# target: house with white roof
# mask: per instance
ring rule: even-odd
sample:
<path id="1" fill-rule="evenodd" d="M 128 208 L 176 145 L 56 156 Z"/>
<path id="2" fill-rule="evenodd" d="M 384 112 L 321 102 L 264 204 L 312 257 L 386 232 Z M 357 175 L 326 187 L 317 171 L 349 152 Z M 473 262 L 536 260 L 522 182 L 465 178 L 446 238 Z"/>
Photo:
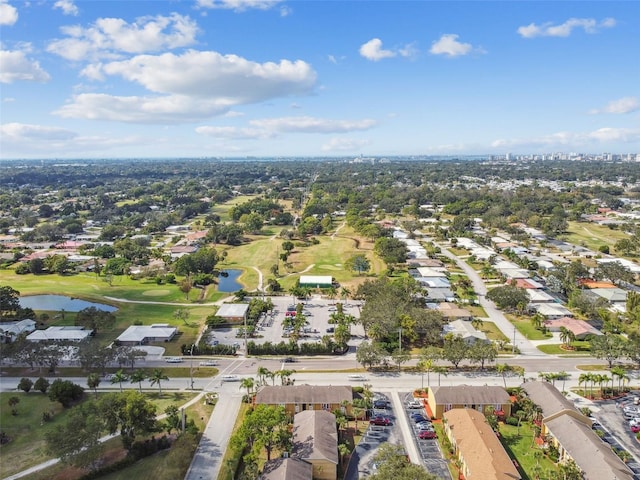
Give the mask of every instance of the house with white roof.
<path id="1" fill-rule="evenodd" d="M 116 340 L 117 344 L 131 346 L 144 345 L 150 343 L 167 342 L 173 339 L 178 331 L 176 327 L 171 326 L 168 324 L 154 324 L 150 325 L 134 325 L 127 328 Z"/>
<path id="2" fill-rule="evenodd" d="M 92 329 L 86 329 L 81 326 L 51 326 L 44 330 L 35 330 L 25 338 L 32 342 L 80 342 L 89 338 L 94 332 Z"/>

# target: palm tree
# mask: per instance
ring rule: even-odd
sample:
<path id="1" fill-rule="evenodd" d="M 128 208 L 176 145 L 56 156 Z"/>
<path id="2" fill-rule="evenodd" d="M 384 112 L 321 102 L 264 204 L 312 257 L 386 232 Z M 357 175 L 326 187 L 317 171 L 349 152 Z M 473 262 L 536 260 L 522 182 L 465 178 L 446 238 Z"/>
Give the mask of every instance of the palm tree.
<path id="1" fill-rule="evenodd" d="M 132 383 L 136 383 L 136 381 L 139 385 L 139 389 L 140 393 L 142 391 L 141 382 L 147 379 L 147 374 L 142 370 L 135 370 L 135 371 L 131 373 L 129 377 L 129 381 Z"/>
<path id="2" fill-rule="evenodd" d="M 87 379 L 87 383 L 88 387 L 94 390 L 94 394 L 97 398 L 97 389 L 101 381 L 101 378 L 99 374 L 95 373 L 92 373 L 88 375 Z"/>
<path id="3" fill-rule="evenodd" d="M 257 373 L 258 377 L 258 385 L 263 385 L 266 383 L 266 379 L 269 375 L 270 371 L 265 367 L 258 367 Z"/>
<path id="4" fill-rule="evenodd" d="M 604 393 L 603 386 L 612 381 L 612 378 L 605 374 L 597 375 L 597 383 L 599 384 L 600 388 L 600 392 L 601 398 L 604 398 Z"/>
<path id="5" fill-rule="evenodd" d="M 113 376 L 111 380 L 111 384 L 119 383 L 120 388 L 120 392 L 122 392 L 123 391 L 122 386 L 122 382 L 124 382 L 128 380 L 128 376 L 126 375 L 122 369 L 119 369 Z"/>
<path id="6" fill-rule="evenodd" d="M 610 369 L 610 372 L 612 376 L 612 381 L 613 383 L 613 378 L 617 378 L 618 380 L 618 393 L 622 392 L 621 391 L 621 383 L 624 377 L 629 378 L 624 367 L 620 366 L 615 366 Z"/>
<path id="7" fill-rule="evenodd" d="M 583 384 L 585 384 L 585 390 L 586 388 L 586 384 L 588 383 L 589 379 L 589 375 L 588 373 L 584 373 L 579 375 L 578 382 L 579 387 Z"/>
<path id="8" fill-rule="evenodd" d="M 346 287 L 342 287 L 340 291 L 340 295 L 344 302 L 345 307 L 346 306 L 348 297 L 351 295 L 351 291 L 347 288 Z"/>
<path id="9" fill-rule="evenodd" d="M 447 376 L 448 372 L 447 368 L 443 366 L 435 366 L 434 368 L 433 366 L 433 371 L 438 374 L 438 386 L 442 385 L 441 384 L 441 375 L 443 375 Z"/>
<path id="10" fill-rule="evenodd" d="M 510 365 L 503 363 L 504 364 L 497 363 L 495 367 L 496 368 L 496 372 L 502 376 L 504 384 L 504 388 L 506 389 L 507 388 L 506 383 L 506 373 L 510 371 L 511 369 Z"/>
<path id="11" fill-rule="evenodd" d="M 350 453 L 349 446 L 343 443 L 338 444 L 338 452 L 341 465 L 344 461 L 344 457 Z"/>
<path id="12" fill-rule="evenodd" d="M 473 317 L 473 319 L 471 321 L 472 326 L 476 329 L 479 330 L 481 329 L 484 323 L 484 322 L 481 318 L 475 317 Z"/>
<path id="13" fill-rule="evenodd" d="M 152 387 L 153 386 L 158 383 L 159 388 L 159 392 L 161 396 L 162 394 L 161 385 L 161 381 L 168 381 L 169 377 L 165 374 L 164 373 L 162 369 L 157 368 L 153 370 L 153 371 L 149 377 L 149 381 L 150 381 Z"/>
<path id="14" fill-rule="evenodd" d="M 251 397 L 250 397 L 252 389 L 254 388 L 255 383 L 253 378 L 252 377 L 248 377 L 243 379 L 242 380 L 239 388 L 246 388 L 247 390 L 247 403 L 251 403 Z"/>
<path id="15" fill-rule="evenodd" d="M 422 375 L 422 388 L 424 389 L 424 373 L 426 370 L 427 374 L 427 388 L 429 388 L 430 384 L 430 372 L 433 368 L 433 360 L 429 359 L 422 359 L 424 360 L 420 360 L 417 364 L 418 369 L 421 371 Z"/>
<path id="16" fill-rule="evenodd" d="M 566 327 L 562 326 L 561 328 L 560 326 L 560 334 L 559 336 L 562 343 L 567 347 L 569 346 L 569 341 L 568 343 L 569 335 L 569 331 Z"/>

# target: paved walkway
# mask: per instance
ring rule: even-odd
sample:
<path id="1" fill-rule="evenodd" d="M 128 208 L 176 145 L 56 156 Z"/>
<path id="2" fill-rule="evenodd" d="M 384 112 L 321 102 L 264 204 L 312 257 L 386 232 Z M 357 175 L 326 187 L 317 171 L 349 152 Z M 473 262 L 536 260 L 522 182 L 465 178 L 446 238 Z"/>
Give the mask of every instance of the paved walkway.
<path id="1" fill-rule="evenodd" d="M 186 476 L 184 480 L 213 480 L 217 479 L 225 452 L 242 402 L 242 393 L 232 394 L 220 392 L 218 401 L 203 434 Z"/>

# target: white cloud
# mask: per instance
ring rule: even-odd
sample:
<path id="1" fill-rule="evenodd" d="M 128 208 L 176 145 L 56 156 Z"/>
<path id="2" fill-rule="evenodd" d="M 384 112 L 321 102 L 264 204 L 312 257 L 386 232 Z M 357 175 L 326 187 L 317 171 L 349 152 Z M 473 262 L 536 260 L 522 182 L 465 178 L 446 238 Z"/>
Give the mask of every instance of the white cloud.
<path id="1" fill-rule="evenodd" d="M 209 126 L 196 127 L 195 131 L 200 134 L 216 138 L 229 139 L 237 140 L 242 139 L 250 140 L 257 139 L 266 139 L 274 136 L 274 133 L 258 128 L 219 127 Z"/>
<path id="2" fill-rule="evenodd" d="M 47 47 L 47 51 L 58 55 L 69 60 L 77 61 L 98 58 L 116 58 L 123 53 L 136 54 L 183 47 L 194 44 L 198 28 L 195 22 L 188 17 L 175 13 L 168 16 L 142 17 L 130 24 L 120 18 L 101 18 L 89 27 L 73 26 L 62 27 L 61 30 L 68 38 L 53 40 Z"/>
<path id="3" fill-rule="evenodd" d="M 617 114 L 623 114 L 635 112 L 640 110 L 640 102 L 638 98 L 633 96 L 618 99 L 610 102 L 604 107 L 600 109 L 595 109 L 590 111 L 589 113 L 594 114 L 604 113 Z"/>
<path id="4" fill-rule="evenodd" d="M 206 99 L 181 95 L 171 95 L 156 97 L 150 97 L 132 96 L 126 97 L 103 94 L 87 93 L 74 96 L 72 101 L 52 113 L 65 118 L 75 118 L 93 120 L 106 120 L 132 123 L 159 124 L 188 123 L 223 114 L 228 110 L 228 105 L 221 104 L 214 99 Z"/>
<path id="5" fill-rule="evenodd" d="M 279 10 L 280 12 L 280 16 L 282 17 L 286 17 L 292 14 L 293 12 L 293 10 L 288 6 L 281 6 Z"/>
<path id="6" fill-rule="evenodd" d="M 13 97 L 3 97 L 2 100 L 3 103 L 12 103 L 16 101 L 17 100 Z"/>
<path id="7" fill-rule="evenodd" d="M 0 65 L 2 65 L 0 72 L 0 83 L 12 83 L 15 81 L 26 81 L 47 82 L 50 78 L 49 74 L 41 68 L 38 62 L 27 57 L 27 53 L 29 49 L 29 45 L 25 45 L 23 50 L 0 50 Z"/>
<path id="8" fill-rule="evenodd" d="M 315 85 L 316 72 L 304 61 L 288 61 L 256 63 L 234 55 L 222 55 L 216 52 L 191 50 L 179 55 L 168 53 L 159 56 L 142 55 L 123 61 L 90 65 L 81 72 L 91 79 L 99 79 L 105 76 L 118 76 L 141 85 L 159 96 L 138 96 L 124 97 L 92 93 L 76 95 L 70 103 L 58 109 L 55 113 L 67 118 L 102 119 L 127 122 L 156 123 L 186 122 L 197 121 L 226 113 L 234 106 L 255 103 L 277 98 L 311 93 Z"/>
<path id="9" fill-rule="evenodd" d="M 0 25 L 4 25 L 9 26 L 13 25 L 17 22 L 18 18 L 18 12 L 16 8 L 11 5 L 5 0 L 0 0 Z"/>
<path id="10" fill-rule="evenodd" d="M 343 138 L 332 138 L 330 141 L 321 146 L 321 150 L 325 152 L 356 152 L 361 150 L 362 148 L 371 144 L 371 142 L 367 140 L 363 140 Z"/>
<path id="11" fill-rule="evenodd" d="M 75 133 L 65 129 L 56 127 L 50 127 L 38 125 L 17 123 L 9 123 L 0 126 L 0 131 L 3 137 L 3 141 L 38 140 L 66 140 L 76 137 Z"/>
<path id="12" fill-rule="evenodd" d="M 396 52 L 390 50 L 386 50 L 382 48 L 382 42 L 379 38 L 375 38 L 367 42 L 362 45 L 359 50 L 360 55 L 365 58 L 372 61 L 377 61 L 381 60 L 385 58 L 391 58 L 396 56 Z"/>
<path id="13" fill-rule="evenodd" d="M 320 133 L 324 134 L 331 133 L 343 133 L 347 132 L 368 130 L 376 126 L 377 122 L 372 119 L 367 119 L 355 121 L 341 120 L 334 120 L 309 117 L 283 117 L 277 118 L 256 120 L 250 121 L 251 125 L 260 127 L 270 131 L 282 133 L 286 132 L 305 133 Z"/>
<path id="14" fill-rule="evenodd" d="M 491 147 L 496 148 L 513 148 L 517 147 L 528 148 L 533 148 L 540 147 L 544 148 L 569 146 L 578 148 L 592 146 L 595 144 L 606 144 L 610 142 L 618 142 L 627 143 L 640 142 L 640 129 L 616 128 L 605 127 L 591 132 L 569 132 L 565 131 L 534 138 L 524 139 L 503 139 L 497 140 L 491 143 Z"/>
<path id="15" fill-rule="evenodd" d="M 54 8 L 61 9 L 64 15 L 68 15 L 77 16 L 79 13 L 78 7 L 74 4 L 72 0 L 57 0 L 54 4 Z"/>
<path id="16" fill-rule="evenodd" d="M 430 51 L 431 54 L 438 55 L 446 55 L 450 57 L 465 55 L 476 52 L 477 53 L 486 53 L 480 48 L 474 48 L 471 44 L 458 41 L 459 34 L 443 34 L 439 39 L 433 42 Z"/>
<path id="17" fill-rule="evenodd" d="M 197 0 L 196 4 L 198 8 L 215 9 L 228 9 L 238 11 L 238 12 L 253 9 L 266 10 L 271 8 L 281 2 L 283 0 Z"/>
<path id="18" fill-rule="evenodd" d="M 583 29 L 585 33 L 593 34 L 604 28 L 613 28 L 616 24 L 616 20 L 612 18 L 606 18 L 598 23 L 595 19 L 589 18 L 571 18 L 561 24 L 555 26 L 550 22 L 539 25 L 532 23 L 528 25 L 519 27 L 516 32 L 525 38 L 530 38 L 547 36 L 552 37 L 568 37 L 574 29 Z"/>

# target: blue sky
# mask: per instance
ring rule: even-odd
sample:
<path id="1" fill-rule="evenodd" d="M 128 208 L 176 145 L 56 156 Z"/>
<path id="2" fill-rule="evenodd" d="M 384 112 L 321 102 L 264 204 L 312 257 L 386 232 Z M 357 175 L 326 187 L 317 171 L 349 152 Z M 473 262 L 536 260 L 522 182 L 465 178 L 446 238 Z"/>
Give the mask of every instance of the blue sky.
<path id="1" fill-rule="evenodd" d="M 570 152 L 640 153 L 640 2 L 634 1 L 499 1 L 307 1 L 229 0 L 158 1 L 0 0 L 0 152 L 1 158 L 49 158 L 441 155 Z"/>

